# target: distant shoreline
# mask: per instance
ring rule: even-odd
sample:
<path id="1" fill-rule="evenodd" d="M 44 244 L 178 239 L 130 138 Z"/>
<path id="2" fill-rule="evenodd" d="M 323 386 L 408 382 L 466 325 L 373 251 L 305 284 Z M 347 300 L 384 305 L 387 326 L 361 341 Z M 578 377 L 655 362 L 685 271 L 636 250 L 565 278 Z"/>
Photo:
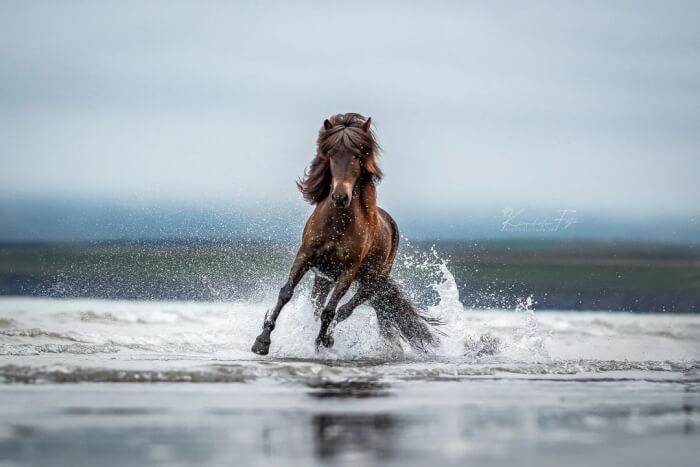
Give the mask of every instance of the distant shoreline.
<path id="1" fill-rule="evenodd" d="M 500 240 L 477 242 L 442 241 L 405 243 L 401 251 L 428 251 L 433 245 L 440 257 L 446 259 L 449 271 L 454 275 L 462 303 L 469 308 L 512 308 L 525 297 L 532 296 L 537 309 L 694 313 L 700 312 L 700 251 L 694 246 L 651 244 L 638 242 Z M 293 243 L 261 240 L 216 242 L 172 240 L 152 242 L 124 242 L 0 244 L 0 295 L 10 296 L 81 297 L 118 299 L 215 301 L 260 298 L 282 282 L 295 248 Z M 409 278 L 411 271 L 399 265 L 394 272 Z M 418 301 L 427 287 L 417 286 Z M 423 303 L 430 304 L 428 289 Z"/>

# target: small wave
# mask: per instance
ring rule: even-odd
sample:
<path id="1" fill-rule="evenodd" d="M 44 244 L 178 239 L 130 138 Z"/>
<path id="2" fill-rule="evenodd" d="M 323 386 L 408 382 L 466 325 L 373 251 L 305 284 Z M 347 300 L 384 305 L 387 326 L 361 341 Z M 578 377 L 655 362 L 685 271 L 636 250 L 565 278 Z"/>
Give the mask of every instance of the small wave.
<path id="1" fill-rule="evenodd" d="M 82 322 L 115 322 L 120 320 L 112 313 L 110 312 L 104 312 L 100 313 L 92 310 L 87 310 L 79 313 L 79 320 Z"/>
<path id="2" fill-rule="evenodd" d="M 94 323 L 107 325 L 112 324 L 133 324 L 156 325 L 171 325 L 189 323 L 206 323 L 215 313 L 211 311 L 203 310 L 192 311 L 184 309 L 154 309 L 152 308 L 147 310 L 139 309 L 137 301 L 126 309 L 121 309 L 109 311 L 98 311 L 90 309 L 86 310 L 56 313 L 56 317 L 65 322 Z M 218 311 L 217 315 L 222 314 Z"/>
<path id="3" fill-rule="evenodd" d="M 198 383 L 234 383 L 246 381 L 246 375 L 236 367 L 226 367 L 208 368 L 193 370 L 128 370 L 83 368 L 63 369 L 37 369 L 29 367 L 15 366 L 0 367 L 0 379 L 6 383 L 79 383 L 83 382 L 102 383 L 149 383 L 164 382 L 177 383 L 181 382 Z"/>
<path id="4" fill-rule="evenodd" d="M 110 383 L 151 383 L 158 382 L 181 383 L 239 383 L 262 379 L 271 379 L 288 383 L 303 384 L 312 388 L 328 388 L 371 387 L 382 390 L 399 381 L 434 381 L 489 378 L 508 379 L 517 378 L 586 381 L 633 380 L 693 383 L 700 383 L 700 362 L 647 361 L 643 362 L 628 362 L 588 360 L 584 361 L 563 361 L 547 363 L 497 363 L 485 364 L 432 362 L 386 365 L 336 365 L 320 362 L 250 362 L 238 364 L 221 364 L 179 369 L 117 369 L 72 367 L 50 368 L 10 365 L 0 367 L 0 381 L 7 383 L 68 383 L 87 382 Z"/>
<path id="5" fill-rule="evenodd" d="M 52 343 L 35 345 L 29 344 L 0 344 L 0 355 L 18 356 L 37 355 L 48 353 L 64 354 L 87 355 L 102 353 L 114 353 L 119 352 L 119 348 L 113 345 L 104 344 L 100 345 L 80 343 L 62 344 L 53 344 Z"/>
<path id="6" fill-rule="evenodd" d="M 30 328 L 28 329 L 12 329 L 0 330 L 0 334 L 9 337 L 30 337 L 28 338 L 46 337 L 79 342 L 80 339 L 75 332 L 63 332 L 49 331 L 39 328 Z"/>

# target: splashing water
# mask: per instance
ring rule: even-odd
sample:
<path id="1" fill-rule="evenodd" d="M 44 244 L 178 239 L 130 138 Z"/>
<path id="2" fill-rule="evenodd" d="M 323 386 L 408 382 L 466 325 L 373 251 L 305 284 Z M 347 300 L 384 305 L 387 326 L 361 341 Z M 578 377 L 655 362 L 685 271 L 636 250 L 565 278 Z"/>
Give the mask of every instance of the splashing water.
<path id="1" fill-rule="evenodd" d="M 606 371 L 636 362 L 645 367 L 678 369 L 696 365 L 700 327 L 696 317 L 588 313 L 534 312 L 534 297 L 524 298 L 509 310 L 468 310 L 460 303 L 458 288 L 447 261 L 433 248 L 425 250 L 405 245 L 397 261 L 394 276 L 404 291 L 431 316 L 442 320 L 440 347 L 425 355 L 405 346 L 390 345 L 380 337 L 375 311 L 365 304 L 335 329 L 335 347 L 316 351 L 314 341 L 320 326 L 310 303 L 309 281 L 301 287 L 279 317 L 269 357 L 254 356 L 249 349 L 262 324 L 263 317 L 275 298 L 274 285 L 269 282 L 265 300 L 228 302 L 151 302 L 75 299 L 1 298 L 0 303 L 0 365 L 7 370 L 4 378 L 14 378 L 16 366 L 99 366 L 102 377 L 104 368 L 145 366 L 151 373 L 142 373 L 142 378 L 194 378 L 200 380 L 227 380 L 261 376 L 288 377 L 370 377 L 392 375 L 397 378 L 460 376 L 505 371 L 526 374 L 566 374 L 582 371 Z M 219 366 L 192 373 L 180 373 L 182 365 L 189 366 L 195 362 L 239 364 L 233 375 Z M 176 373 L 153 373 L 154 364 L 160 372 L 176 364 Z M 21 372 L 19 378 L 32 378 Z"/>
<path id="2" fill-rule="evenodd" d="M 397 261 L 400 265 L 397 275 L 398 282 L 414 301 L 426 301 L 421 297 L 430 291 L 434 292 L 432 303 L 425 307 L 427 314 L 438 319 L 443 323 L 438 329 L 442 335 L 440 348 L 426 354 L 418 353 L 405 344 L 399 348 L 383 340 L 378 331 L 378 325 L 374 311 L 368 306 L 360 306 L 350 318 L 336 327 L 335 334 L 336 345 L 331 349 L 321 349 L 317 352 L 313 344 L 319 324 L 311 308 L 308 288 L 301 290 L 282 312 L 274 335 L 271 356 L 278 358 L 319 358 L 333 360 L 360 360 L 367 359 L 393 361 L 404 359 L 411 360 L 441 360 L 473 356 L 472 342 L 486 343 L 487 348 L 477 352 L 480 357 L 487 355 L 493 357 L 501 355 L 506 358 L 511 354 L 519 359 L 529 360 L 533 358 L 540 360 L 547 355 L 545 345 L 547 335 L 538 329 L 537 319 L 532 308 L 534 304 L 531 296 L 514 306 L 514 311 L 522 315 L 521 323 L 507 333 L 499 336 L 492 334 L 486 321 L 477 327 L 472 315 L 484 313 L 465 309 L 459 298 L 458 286 L 448 267 L 448 261 L 440 256 L 433 246 L 427 252 L 414 247 L 409 242 Z"/>

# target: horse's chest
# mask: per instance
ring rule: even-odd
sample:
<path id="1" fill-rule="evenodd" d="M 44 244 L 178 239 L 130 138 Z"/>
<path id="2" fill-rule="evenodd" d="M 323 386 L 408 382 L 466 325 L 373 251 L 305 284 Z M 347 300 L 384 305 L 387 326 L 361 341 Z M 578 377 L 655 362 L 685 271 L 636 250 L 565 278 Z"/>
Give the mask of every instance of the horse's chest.
<path id="1" fill-rule="evenodd" d="M 358 260 L 355 250 L 351 245 L 348 245 L 343 242 L 326 242 L 319 250 L 316 267 L 319 271 L 326 275 L 334 277 Z"/>

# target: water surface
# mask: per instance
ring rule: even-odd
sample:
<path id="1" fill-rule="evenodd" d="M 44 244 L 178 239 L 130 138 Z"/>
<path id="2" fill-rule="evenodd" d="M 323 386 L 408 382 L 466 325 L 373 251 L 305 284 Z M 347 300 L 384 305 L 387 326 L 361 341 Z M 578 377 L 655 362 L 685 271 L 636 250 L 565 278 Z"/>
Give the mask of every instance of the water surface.
<path id="1" fill-rule="evenodd" d="M 300 293 L 281 314 L 269 357 L 258 357 L 249 351 L 266 309 L 265 303 L 208 303 L 2 298 L 0 306 L 0 465 L 339 465 L 466 465 L 589 465 L 593 464 L 694 465 L 700 452 L 700 317 L 692 315 L 532 312 L 525 302 L 511 310 L 465 311 L 449 278 L 434 285 L 440 300 L 428 310 L 444 321 L 442 346 L 426 356 L 381 341 L 371 309 L 363 307 L 336 329 L 336 347 L 316 353 L 313 343 L 318 327 L 305 293 Z"/>

